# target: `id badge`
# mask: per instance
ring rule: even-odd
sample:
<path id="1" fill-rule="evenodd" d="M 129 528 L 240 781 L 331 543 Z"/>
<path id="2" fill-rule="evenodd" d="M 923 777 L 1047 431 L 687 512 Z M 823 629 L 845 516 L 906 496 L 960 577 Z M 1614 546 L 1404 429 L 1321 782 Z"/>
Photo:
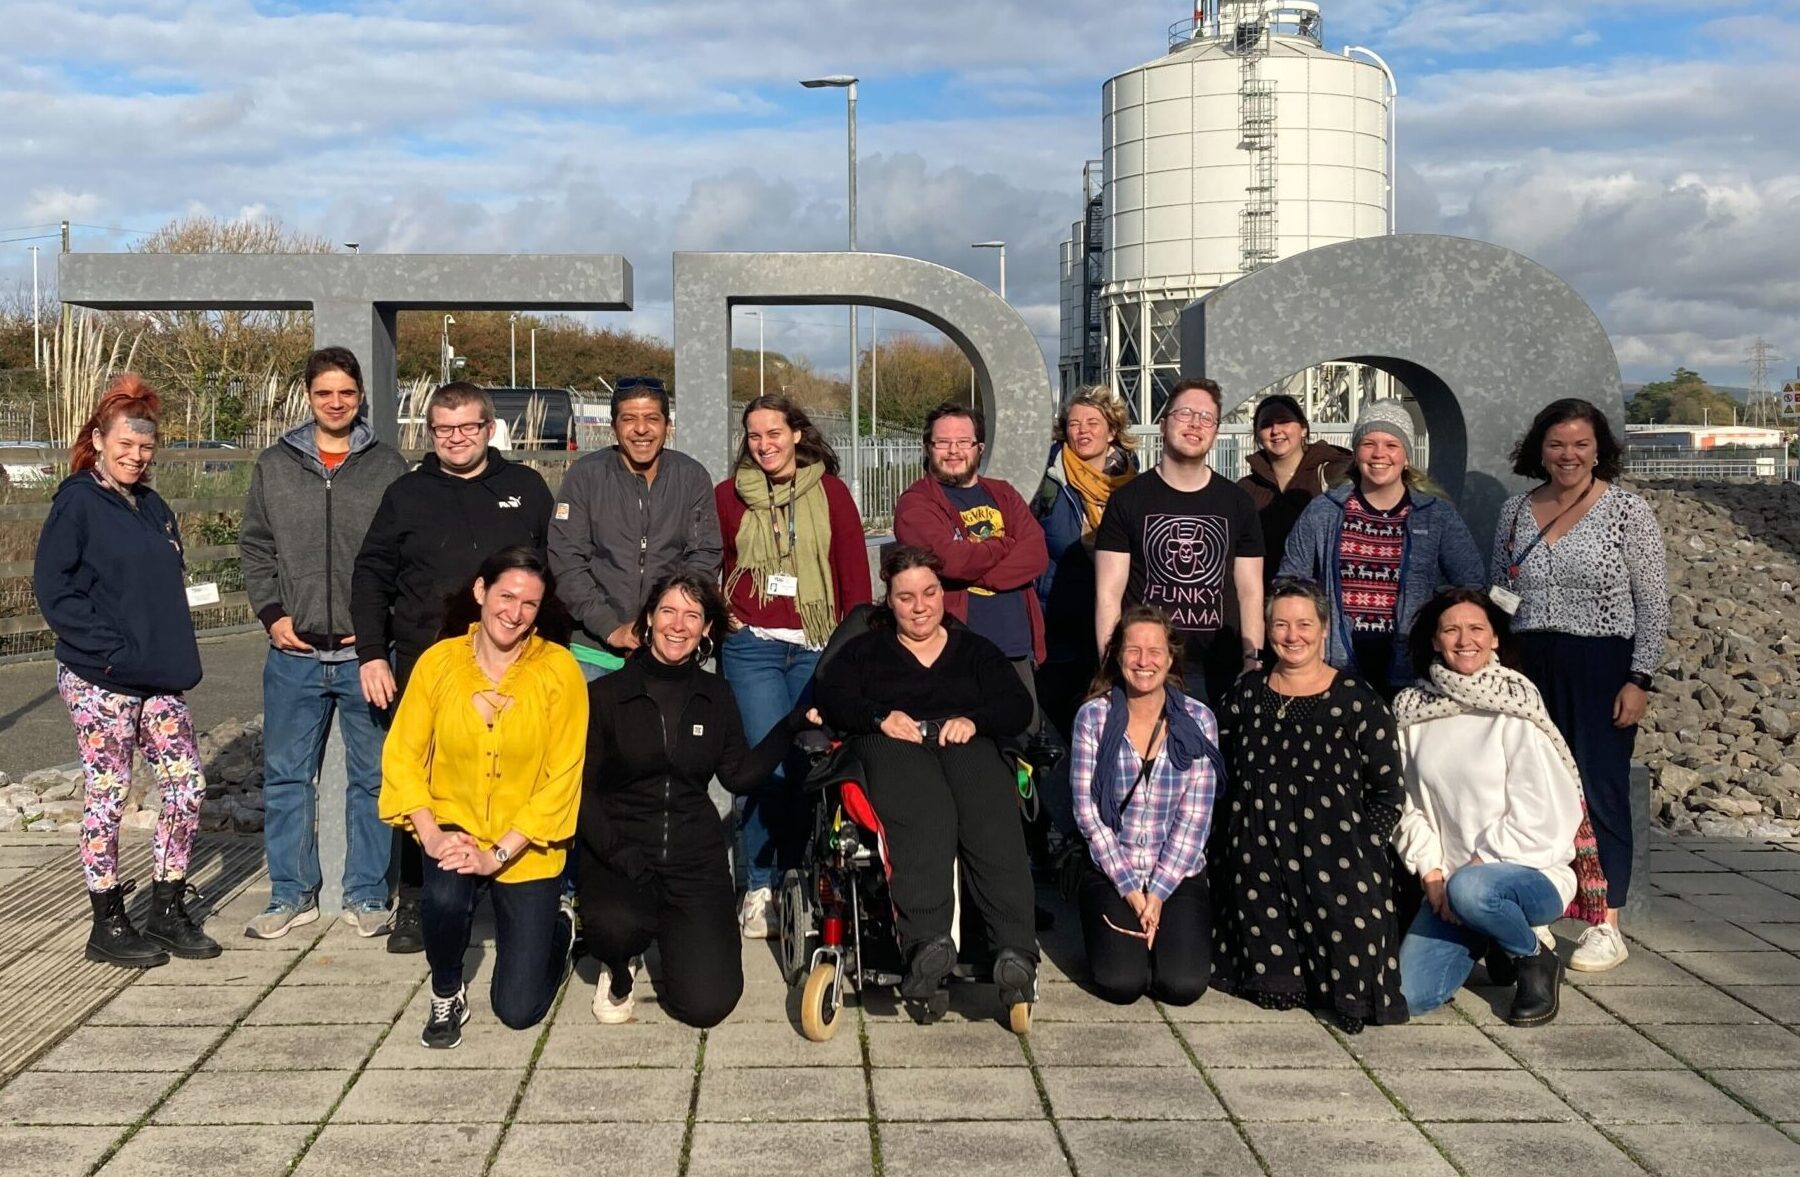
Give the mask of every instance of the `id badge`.
<path id="1" fill-rule="evenodd" d="M 767 588 L 769 597 L 781 597 L 796 598 L 798 591 L 798 581 L 797 576 L 789 574 L 773 573 L 768 576 Z"/>
<path id="2" fill-rule="evenodd" d="M 190 609 L 219 604 L 221 597 L 217 582 L 203 582 L 186 586 L 187 601 Z"/>
<path id="3" fill-rule="evenodd" d="M 1517 592 L 1500 585 L 1492 585 L 1488 590 L 1488 596 L 1495 605 L 1510 616 L 1515 615 L 1522 602 L 1522 598 Z"/>

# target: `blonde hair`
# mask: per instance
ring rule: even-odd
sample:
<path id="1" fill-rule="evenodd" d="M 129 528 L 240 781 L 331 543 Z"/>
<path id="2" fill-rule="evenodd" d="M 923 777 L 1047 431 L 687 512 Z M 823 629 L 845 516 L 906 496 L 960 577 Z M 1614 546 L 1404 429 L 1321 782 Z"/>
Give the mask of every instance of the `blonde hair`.
<path id="1" fill-rule="evenodd" d="M 1079 389 L 1062 408 L 1055 421 L 1054 436 L 1056 441 L 1066 443 L 1067 424 L 1070 411 L 1077 406 L 1089 407 L 1100 413 L 1114 435 L 1114 444 L 1126 452 L 1135 452 L 1136 440 L 1128 431 L 1128 417 L 1126 404 L 1105 385 L 1089 385 Z"/>

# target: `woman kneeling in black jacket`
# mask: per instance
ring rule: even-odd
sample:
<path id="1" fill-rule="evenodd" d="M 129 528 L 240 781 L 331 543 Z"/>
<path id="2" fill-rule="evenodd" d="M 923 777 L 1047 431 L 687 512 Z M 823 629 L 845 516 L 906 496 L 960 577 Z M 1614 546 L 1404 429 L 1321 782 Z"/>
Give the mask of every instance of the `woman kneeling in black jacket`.
<path id="1" fill-rule="evenodd" d="M 657 940 L 664 968 L 661 1002 L 668 1015 L 688 1025 L 711 1028 L 729 1015 L 742 994 L 743 980 L 734 891 L 720 815 L 707 791 L 714 775 L 732 794 L 747 794 L 765 783 L 790 747 L 795 729 L 805 721 L 797 714 L 776 725 L 753 750 L 746 746 L 737 702 L 727 682 L 699 665 L 728 624 L 727 610 L 711 579 L 683 571 L 664 578 L 654 587 L 634 629 L 642 645 L 621 670 L 591 683 L 587 756 L 579 821 L 581 909 L 588 953 L 603 966 L 592 1009 L 601 1024 L 625 1023 L 632 1017 L 633 960 Z"/>

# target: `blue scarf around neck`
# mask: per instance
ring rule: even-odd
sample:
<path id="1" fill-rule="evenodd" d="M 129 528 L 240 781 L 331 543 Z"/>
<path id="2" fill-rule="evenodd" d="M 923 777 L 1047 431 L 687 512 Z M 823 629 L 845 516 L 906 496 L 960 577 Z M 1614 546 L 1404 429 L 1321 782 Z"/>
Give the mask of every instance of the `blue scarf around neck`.
<path id="1" fill-rule="evenodd" d="M 1109 699 L 1109 710 L 1100 736 L 1091 790 L 1102 821 L 1116 833 L 1122 826 L 1121 802 L 1134 781 L 1121 776 L 1119 761 L 1128 728 L 1128 709 L 1123 686 L 1114 686 Z M 1167 722 L 1167 734 L 1160 754 L 1166 756 L 1177 772 L 1186 772 L 1198 758 L 1203 756 L 1211 762 L 1221 787 L 1225 779 L 1225 763 L 1221 752 L 1186 709 L 1184 693 L 1171 683 L 1165 683 L 1164 717 Z"/>

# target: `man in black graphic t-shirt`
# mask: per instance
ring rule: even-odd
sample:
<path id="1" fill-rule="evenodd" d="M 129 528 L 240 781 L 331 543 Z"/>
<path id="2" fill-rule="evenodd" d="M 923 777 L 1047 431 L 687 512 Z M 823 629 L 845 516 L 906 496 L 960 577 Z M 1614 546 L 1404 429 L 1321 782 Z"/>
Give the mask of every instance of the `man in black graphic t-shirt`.
<path id="1" fill-rule="evenodd" d="M 1161 418 L 1163 454 L 1155 469 L 1113 492 L 1096 535 L 1096 637 L 1103 649 L 1125 604 L 1146 604 L 1161 609 L 1185 638 L 1186 683 L 1189 693 L 1213 706 L 1222 704 L 1225 692 L 1241 673 L 1259 666 L 1264 634 L 1262 577 L 1263 541 L 1255 505 L 1245 491 L 1212 471 L 1205 460 L 1216 437 L 1221 399 L 1216 383 L 1189 379 L 1175 386 Z"/>

